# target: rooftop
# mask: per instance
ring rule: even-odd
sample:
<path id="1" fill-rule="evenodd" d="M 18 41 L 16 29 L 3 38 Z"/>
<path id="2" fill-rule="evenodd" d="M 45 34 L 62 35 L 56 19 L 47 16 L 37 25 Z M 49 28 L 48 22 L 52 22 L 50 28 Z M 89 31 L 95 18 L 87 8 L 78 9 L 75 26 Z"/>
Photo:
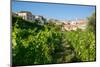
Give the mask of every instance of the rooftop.
<path id="1" fill-rule="evenodd" d="M 17 13 L 26 13 L 33 14 L 31 12 L 27 11 L 21 11 Z"/>

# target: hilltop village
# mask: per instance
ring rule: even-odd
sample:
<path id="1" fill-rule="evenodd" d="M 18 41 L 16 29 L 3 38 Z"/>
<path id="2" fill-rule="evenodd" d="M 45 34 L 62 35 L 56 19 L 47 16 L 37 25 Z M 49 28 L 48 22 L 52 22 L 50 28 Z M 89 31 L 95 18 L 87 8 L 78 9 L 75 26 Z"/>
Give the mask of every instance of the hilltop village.
<path id="1" fill-rule="evenodd" d="M 48 21 L 50 21 L 58 25 L 62 25 L 62 30 L 65 31 L 76 31 L 78 29 L 85 30 L 87 26 L 87 20 L 82 19 L 72 20 L 68 21 L 70 20 L 66 21 L 64 21 L 53 19 L 43 18 L 45 17 L 38 15 L 33 15 L 31 12 L 27 11 L 20 11 L 18 12 L 14 13 L 16 12 L 12 12 L 12 16 L 17 16 L 22 17 L 22 19 L 29 21 L 33 21 L 37 20 L 41 22 L 40 24 L 42 25 L 46 23 L 48 23 Z"/>

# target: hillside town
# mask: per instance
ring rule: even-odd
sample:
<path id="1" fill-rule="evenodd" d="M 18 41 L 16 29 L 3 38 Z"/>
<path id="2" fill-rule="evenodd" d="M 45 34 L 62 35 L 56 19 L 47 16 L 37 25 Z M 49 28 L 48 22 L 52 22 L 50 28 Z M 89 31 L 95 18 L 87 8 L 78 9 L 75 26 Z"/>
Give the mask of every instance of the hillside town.
<path id="1" fill-rule="evenodd" d="M 33 15 L 31 12 L 27 11 L 22 11 L 18 12 L 14 13 L 16 12 L 12 12 L 12 16 L 18 16 L 22 17 L 22 19 L 29 21 L 33 21 L 37 20 L 40 21 L 41 26 L 42 25 L 46 23 L 48 23 L 48 21 L 51 21 L 58 25 L 62 25 L 62 30 L 65 31 L 76 31 L 78 29 L 85 30 L 87 26 L 87 20 L 81 19 L 72 20 L 64 21 L 53 19 L 51 19 L 47 20 L 49 19 L 42 17 L 44 16 L 37 15 Z"/>

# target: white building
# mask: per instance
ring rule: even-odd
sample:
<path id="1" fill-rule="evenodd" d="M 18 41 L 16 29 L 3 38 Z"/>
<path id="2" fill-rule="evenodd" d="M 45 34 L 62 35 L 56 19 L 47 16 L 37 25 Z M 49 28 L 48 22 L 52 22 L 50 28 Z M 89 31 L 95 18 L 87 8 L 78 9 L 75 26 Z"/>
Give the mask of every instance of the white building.
<path id="1" fill-rule="evenodd" d="M 30 21 L 33 21 L 38 20 L 39 22 L 39 24 L 44 25 L 42 24 L 46 23 L 46 19 L 42 16 L 38 15 L 32 15 L 32 13 L 28 11 L 21 11 L 16 13 L 12 12 L 13 16 L 18 16 L 22 17 L 22 19 Z"/>
<path id="2" fill-rule="evenodd" d="M 17 12 L 17 15 L 21 17 L 25 20 L 34 21 L 35 20 L 35 16 L 31 14 L 33 13 L 26 11 L 19 11 L 21 12 Z"/>
<path id="3" fill-rule="evenodd" d="M 37 15 L 35 15 L 35 20 L 38 20 L 40 23 L 42 25 L 48 22 L 46 20 L 43 16 Z"/>

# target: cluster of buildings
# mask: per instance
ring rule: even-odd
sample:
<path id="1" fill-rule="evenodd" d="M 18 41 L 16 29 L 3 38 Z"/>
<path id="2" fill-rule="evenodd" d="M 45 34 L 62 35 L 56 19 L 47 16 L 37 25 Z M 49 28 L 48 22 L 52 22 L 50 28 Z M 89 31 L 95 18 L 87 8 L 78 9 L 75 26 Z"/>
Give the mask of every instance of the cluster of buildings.
<path id="1" fill-rule="evenodd" d="M 53 20 L 51 20 L 55 22 L 53 23 L 56 23 L 58 25 L 64 24 L 62 26 L 62 30 L 67 31 L 72 31 L 72 30 L 76 31 L 78 29 L 85 30 L 87 26 L 87 21 L 82 19 L 77 20 L 65 21 Z M 32 21 L 36 20 L 40 21 L 41 24 L 48 23 L 48 22 L 43 16 L 37 15 L 32 15 L 32 13 L 28 11 L 21 11 L 16 13 L 12 12 L 13 17 L 14 16 L 19 16 L 23 18 L 25 20 Z"/>
<path id="2" fill-rule="evenodd" d="M 63 28 L 61 29 L 68 31 L 72 31 L 72 30 L 76 31 L 78 29 L 85 30 L 87 27 L 87 20 L 79 19 L 80 20 L 67 21 L 66 23 L 66 20 L 63 24 Z"/>
<path id="3" fill-rule="evenodd" d="M 43 16 L 37 15 L 33 15 L 31 12 L 27 11 L 21 11 L 16 13 L 12 12 L 13 17 L 14 16 L 18 16 L 23 17 L 21 18 L 25 20 L 32 21 L 39 20 L 41 23 L 42 24 L 46 23 L 45 18 Z"/>

